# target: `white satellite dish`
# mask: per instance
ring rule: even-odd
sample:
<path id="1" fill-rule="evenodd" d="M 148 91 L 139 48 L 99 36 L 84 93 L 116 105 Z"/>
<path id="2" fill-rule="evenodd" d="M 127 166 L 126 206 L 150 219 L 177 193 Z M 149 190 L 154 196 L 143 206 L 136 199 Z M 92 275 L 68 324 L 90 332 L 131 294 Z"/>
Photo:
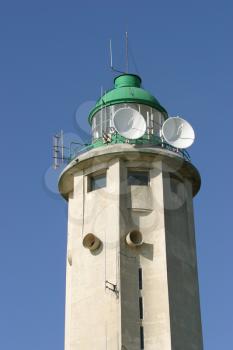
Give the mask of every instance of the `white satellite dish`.
<path id="1" fill-rule="evenodd" d="M 170 118 L 165 121 L 162 127 L 162 134 L 166 142 L 175 147 L 181 149 L 190 147 L 193 143 L 195 139 L 195 134 L 193 129 L 191 125 L 185 120 L 179 117 L 172 117 L 174 118 Z"/>
<path id="2" fill-rule="evenodd" d="M 145 134 L 146 128 L 146 122 L 143 116 L 137 111 L 136 110 L 129 107 L 125 107 L 127 108 L 122 108 L 116 111 L 113 118 L 113 124 L 117 132 L 124 137 L 128 139 L 137 139 L 141 137 Z"/>

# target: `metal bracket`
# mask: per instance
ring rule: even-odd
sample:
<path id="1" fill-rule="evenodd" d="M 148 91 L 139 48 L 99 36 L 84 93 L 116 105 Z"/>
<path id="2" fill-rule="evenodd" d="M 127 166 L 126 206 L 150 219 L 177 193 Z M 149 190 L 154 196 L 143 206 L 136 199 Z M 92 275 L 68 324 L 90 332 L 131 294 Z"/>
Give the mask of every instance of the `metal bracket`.
<path id="1" fill-rule="evenodd" d="M 119 295 L 119 290 L 117 289 L 117 285 L 110 282 L 106 280 L 105 283 L 105 289 L 108 289 L 116 294 L 117 298 Z"/>

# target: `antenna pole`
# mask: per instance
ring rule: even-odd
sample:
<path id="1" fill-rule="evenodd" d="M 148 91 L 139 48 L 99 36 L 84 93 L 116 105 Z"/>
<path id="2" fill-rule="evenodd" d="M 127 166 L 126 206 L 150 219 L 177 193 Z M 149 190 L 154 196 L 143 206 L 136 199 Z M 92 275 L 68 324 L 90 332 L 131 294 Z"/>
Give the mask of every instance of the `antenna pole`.
<path id="1" fill-rule="evenodd" d="M 56 169 L 60 166 L 58 164 L 59 160 L 58 162 L 59 146 L 59 140 L 58 142 L 59 136 L 57 135 L 56 134 L 53 138 L 53 154 L 54 162 L 53 166 L 55 170 Z"/>
<path id="2" fill-rule="evenodd" d="M 53 160 L 54 158 L 53 168 L 56 169 L 56 139 L 54 135 L 53 138 Z"/>
<path id="3" fill-rule="evenodd" d="M 112 71 L 122 74 L 124 74 L 126 73 L 113 67 L 113 61 L 112 46 L 112 41 L 110 38 L 110 67 Z"/>
<path id="4" fill-rule="evenodd" d="M 126 72 L 127 74 L 129 70 L 129 66 L 128 53 L 128 33 L 126 30 L 125 37 L 125 42 L 126 48 L 125 46 L 126 54 Z"/>
<path id="5" fill-rule="evenodd" d="M 112 41 L 110 38 L 110 68 L 113 69 L 113 63 L 112 48 Z"/>

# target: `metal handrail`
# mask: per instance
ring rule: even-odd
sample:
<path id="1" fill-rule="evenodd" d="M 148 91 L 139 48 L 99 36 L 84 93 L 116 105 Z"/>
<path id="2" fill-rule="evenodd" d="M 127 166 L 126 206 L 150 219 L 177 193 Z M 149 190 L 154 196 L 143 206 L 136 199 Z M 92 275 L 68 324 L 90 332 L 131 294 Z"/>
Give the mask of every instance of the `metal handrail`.
<path id="1" fill-rule="evenodd" d="M 166 149 L 170 151 L 178 154 L 184 158 L 185 160 L 190 162 L 191 160 L 190 156 L 186 149 L 179 149 L 174 147 L 167 143 L 159 137 L 158 136 L 150 135 L 146 135 L 145 137 L 135 140 L 128 140 L 122 137 L 121 135 L 117 134 L 113 134 L 110 142 L 105 142 L 104 143 L 103 138 L 96 139 L 95 142 L 88 144 L 86 142 L 85 147 L 80 148 L 80 147 L 74 149 L 72 153 L 71 155 L 70 153 L 70 161 L 76 157 L 77 156 L 89 151 L 89 150 L 105 145 L 110 145 L 119 143 L 123 143 L 135 145 L 154 146 L 158 147 L 159 148 Z"/>

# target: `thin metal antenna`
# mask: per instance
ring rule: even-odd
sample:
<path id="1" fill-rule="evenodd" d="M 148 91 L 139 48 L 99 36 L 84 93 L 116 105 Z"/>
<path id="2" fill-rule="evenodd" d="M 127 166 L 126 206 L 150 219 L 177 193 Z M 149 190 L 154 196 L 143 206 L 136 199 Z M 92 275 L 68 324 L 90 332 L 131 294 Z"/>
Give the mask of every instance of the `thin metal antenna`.
<path id="1" fill-rule="evenodd" d="M 55 134 L 53 137 L 53 160 L 54 158 L 53 167 L 54 169 L 58 169 L 61 163 L 63 163 L 64 155 L 63 153 L 64 149 L 65 148 L 61 146 L 62 131 L 60 134 Z"/>
<path id="2" fill-rule="evenodd" d="M 110 68 L 113 69 L 113 64 L 112 49 L 112 41 L 110 38 Z"/>
<path id="3" fill-rule="evenodd" d="M 53 168 L 56 169 L 59 167 L 58 162 L 58 152 L 59 154 L 58 145 L 58 135 L 54 135 L 53 138 L 53 157 L 54 161 L 53 164 Z"/>
<path id="4" fill-rule="evenodd" d="M 65 148 L 68 148 L 64 146 L 64 134 L 62 129 L 60 132 L 60 133 L 55 134 L 53 137 L 53 159 L 54 159 L 53 163 L 53 167 L 55 170 L 59 168 L 64 162 L 65 159 L 70 159 L 65 157 Z"/>
<path id="5" fill-rule="evenodd" d="M 118 73 L 124 74 L 126 73 L 113 67 L 113 61 L 112 46 L 112 41 L 110 38 L 110 66 L 111 70 Z"/>
<path id="6" fill-rule="evenodd" d="M 64 145 L 64 133 L 62 129 L 61 131 L 53 136 L 53 143 L 52 147 L 53 159 L 53 167 L 55 170 L 57 169 L 67 161 L 71 160 L 73 156 L 72 147 L 74 145 L 84 146 L 88 146 L 90 144 L 86 143 L 83 143 L 72 141 L 68 147 Z"/>
<path id="7" fill-rule="evenodd" d="M 128 73 L 129 69 L 129 63 L 128 48 L 128 33 L 126 30 L 125 37 L 125 43 L 126 47 L 125 48 L 126 52 L 125 50 L 126 58 L 126 73 Z"/>

